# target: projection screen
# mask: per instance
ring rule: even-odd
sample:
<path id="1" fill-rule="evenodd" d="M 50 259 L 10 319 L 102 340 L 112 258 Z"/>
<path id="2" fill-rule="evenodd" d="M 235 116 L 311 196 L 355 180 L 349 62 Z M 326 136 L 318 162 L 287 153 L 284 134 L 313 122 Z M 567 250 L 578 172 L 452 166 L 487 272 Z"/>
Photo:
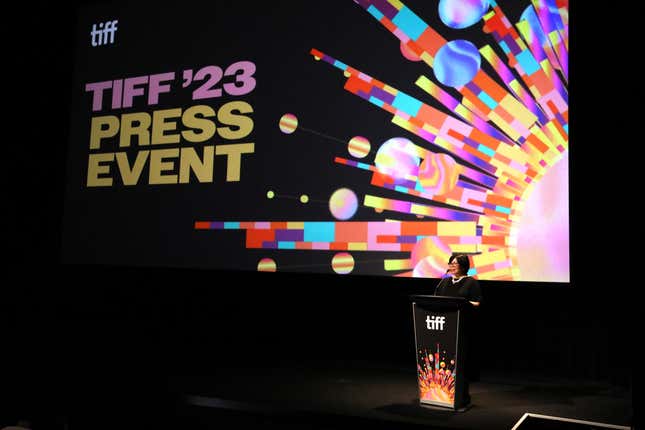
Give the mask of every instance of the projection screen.
<path id="1" fill-rule="evenodd" d="M 471 275 L 483 280 L 569 282 L 568 85 L 568 2 L 555 0 L 514 1 L 435 1 L 358 0 L 245 2 L 194 2 L 186 0 L 170 6 L 149 2 L 96 4 L 78 9 L 62 244 L 65 263 L 437 278 L 443 276 L 450 254 L 465 253 L 471 257 Z"/>

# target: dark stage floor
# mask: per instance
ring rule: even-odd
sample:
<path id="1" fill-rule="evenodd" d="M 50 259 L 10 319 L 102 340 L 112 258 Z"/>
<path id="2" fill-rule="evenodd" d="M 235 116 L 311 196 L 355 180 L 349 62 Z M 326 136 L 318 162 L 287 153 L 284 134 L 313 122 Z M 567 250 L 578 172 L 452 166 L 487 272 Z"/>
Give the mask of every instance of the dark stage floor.
<path id="1" fill-rule="evenodd" d="M 368 361 L 301 361 L 251 365 L 213 363 L 211 367 L 196 363 L 192 366 L 154 366 L 152 361 L 147 361 L 150 371 L 141 365 L 129 369 L 105 364 L 75 371 L 73 379 L 67 373 L 41 380 L 37 388 L 28 380 L 20 379 L 6 400 L 0 401 L 0 429 L 25 418 L 32 422 L 31 430 L 176 429 L 186 430 L 237 429 L 296 429 L 329 430 L 345 428 L 398 429 L 538 430 L 557 429 L 580 430 L 635 429 L 631 388 L 594 381 L 537 378 L 526 375 L 498 375 L 482 372 L 480 380 L 471 383 L 472 406 L 464 412 L 419 406 L 415 370 L 409 367 Z M 20 386 L 30 388 L 31 396 L 15 397 Z"/>
<path id="2" fill-rule="evenodd" d="M 471 384 L 472 407 L 463 412 L 418 406 L 415 369 L 355 362 L 333 362 L 285 363 L 271 367 L 216 368 L 209 374 L 177 376 L 173 384 L 183 392 L 177 401 L 178 414 L 186 429 L 234 428 L 243 425 L 265 428 L 295 428 L 330 429 L 339 427 L 461 429 L 535 429 L 568 428 L 575 429 L 630 428 L 632 424 L 632 397 L 629 389 L 596 382 L 572 381 L 505 375 L 482 374 L 480 380 Z"/>

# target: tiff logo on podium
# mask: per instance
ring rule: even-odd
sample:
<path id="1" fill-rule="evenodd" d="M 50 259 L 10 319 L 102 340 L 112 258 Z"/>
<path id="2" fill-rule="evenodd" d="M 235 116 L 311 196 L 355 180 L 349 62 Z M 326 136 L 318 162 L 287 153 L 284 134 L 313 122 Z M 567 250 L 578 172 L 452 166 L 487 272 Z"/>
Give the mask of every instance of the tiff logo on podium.
<path id="1" fill-rule="evenodd" d="M 99 23 L 97 29 L 97 24 L 92 24 L 92 29 L 90 33 L 91 37 L 91 43 L 92 47 L 100 46 L 107 44 L 114 44 L 115 34 L 117 30 L 117 26 L 118 20 L 113 20 L 103 23 Z"/>
<path id="2" fill-rule="evenodd" d="M 427 315 L 426 321 L 427 329 L 430 330 L 438 330 L 442 331 L 444 330 L 445 318 L 444 316 L 433 316 Z"/>

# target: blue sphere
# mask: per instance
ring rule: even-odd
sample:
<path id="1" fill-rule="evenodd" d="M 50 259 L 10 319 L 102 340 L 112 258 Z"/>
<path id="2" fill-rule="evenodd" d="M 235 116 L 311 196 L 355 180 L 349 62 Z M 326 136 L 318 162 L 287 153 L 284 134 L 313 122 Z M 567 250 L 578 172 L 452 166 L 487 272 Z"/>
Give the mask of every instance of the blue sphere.
<path id="1" fill-rule="evenodd" d="M 460 87 L 470 82 L 479 71 L 481 63 L 481 57 L 479 52 L 475 45 L 469 41 L 465 40 L 455 40 L 447 43 L 439 49 L 435 57 L 433 65 L 434 74 L 438 81 L 447 86 L 456 87 Z"/>
<path id="2" fill-rule="evenodd" d="M 438 7 L 439 16 L 442 22 L 447 26 L 451 28 L 458 29 L 466 28 L 480 21 L 489 8 L 489 0 L 440 0 Z"/>

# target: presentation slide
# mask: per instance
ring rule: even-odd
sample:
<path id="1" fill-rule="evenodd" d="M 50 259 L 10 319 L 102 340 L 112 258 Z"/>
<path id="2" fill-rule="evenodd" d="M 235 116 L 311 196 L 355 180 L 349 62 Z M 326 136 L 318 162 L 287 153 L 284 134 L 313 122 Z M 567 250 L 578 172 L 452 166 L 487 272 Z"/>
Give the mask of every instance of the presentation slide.
<path id="1" fill-rule="evenodd" d="M 567 0 L 413 0 L 354 0 L 246 2 L 248 1 L 124 2 L 99 3 L 78 8 L 66 173 L 62 245 L 63 263 L 247 271 L 438 278 L 444 276 L 450 255 L 465 252 L 471 259 L 470 275 L 485 280 L 569 283 L 568 54 L 569 11 Z"/>

